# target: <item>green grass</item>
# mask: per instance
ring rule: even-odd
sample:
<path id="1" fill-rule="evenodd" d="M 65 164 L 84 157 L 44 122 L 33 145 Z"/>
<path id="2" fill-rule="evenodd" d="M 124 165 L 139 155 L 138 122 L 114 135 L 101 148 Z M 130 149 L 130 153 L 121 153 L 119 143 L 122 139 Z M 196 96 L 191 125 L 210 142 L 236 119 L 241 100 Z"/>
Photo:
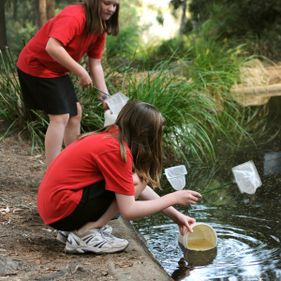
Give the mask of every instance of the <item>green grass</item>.
<path id="1" fill-rule="evenodd" d="M 4 128 L 0 136 L 0 140 L 13 133 L 20 133 L 30 138 L 32 143 L 32 150 L 37 149 L 43 149 L 43 140 L 44 132 L 47 126 L 46 116 L 37 111 L 28 112 L 25 110 L 15 66 L 16 61 L 15 57 L 9 49 L 7 48 L 4 52 L 0 51 L 0 59 L 1 63 L 0 72 L 0 118 L 4 123 Z"/>
<path id="2" fill-rule="evenodd" d="M 267 114 L 267 106 L 256 108 L 243 108 L 233 101 L 229 93 L 231 86 L 239 80 L 239 67 L 243 61 L 240 57 L 241 47 L 229 49 L 211 41 L 205 41 L 192 38 L 185 41 L 188 49 L 185 56 L 175 61 L 175 53 L 172 58 L 164 59 L 150 70 L 142 72 L 132 66 L 122 68 L 122 72 L 108 66 L 106 70 L 106 79 L 111 94 L 120 91 L 129 96 L 129 98 L 145 101 L 154 105 L 160 110 L 166 120 L 164 139 L 165 153 L 165 165 L 185 164 L 193 170 L 192 181 L 196 181 L 202 173 L 213 175 L 220 166 L 221 155 L 229 157 L 247 145 L 256 145 L 268 133 Z M 6 127 L 2 137 L 14 132 L 23 132 L 31 138 L 34 150 L 37 146 L 43 147 L 44 133 L 47 127 L 47 117 L 39 112 L 32 112 L 31 116 L 25 111 L 15 70 L 15 57 L 7 50 L 5 54 L 1 53 L 0 94 L 0 119 L 5 121 Z M 95 90 L 91 89 L 84 90 L 78 87 L 78 96 L 83 107 L 82 132 L 97 130 L 103 126 L 103 111 Z"/>
<path id="3" fill-rule="evenodd" d="M 224 128 L 225 124 L 221 124 L 224 119 L 233 126 L 239 134 L 246 134 L 233 118 L 226 112 L 217 112 L 217 105 L 214 99 L 208 93 L 205 89 L 200 89 L 193 83 L 188 80 L 172 75 L 164 62 L 151 72 L 148 72 L 140 77 L 138 73 L 132 73 L 126 76 L 127 82 L 127 93 L 130 98 L 145 101 L 155 105 L 161 112 L 166 119 L 165 136 L 165 143 L 167 150 L 173 154 L 178 160 L 188 162 L 192 159 L 196 159 L 197 161 L 216 160 L 214 142 L 217 136 L 228 135 Z"/>

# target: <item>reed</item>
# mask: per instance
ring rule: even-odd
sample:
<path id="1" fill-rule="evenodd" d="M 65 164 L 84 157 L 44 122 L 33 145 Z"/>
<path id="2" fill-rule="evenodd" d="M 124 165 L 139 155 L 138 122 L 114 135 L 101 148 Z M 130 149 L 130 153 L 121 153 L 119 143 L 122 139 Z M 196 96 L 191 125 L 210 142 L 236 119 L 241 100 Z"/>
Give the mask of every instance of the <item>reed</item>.
<path id="1" fill-rule="evenodd" d="M 32 150 L 43 147 L 43 140 L 44 130 L 46 129 L 47 125 L 46 117 L 39 112 L 34 111 L 28 112 L 25 110 L 15 66 L 15 56 L 7 47 L 5 51 L 0 51 L 0 60 L 1 64 L 0 71 L 0 119 L 4 121 L 4 128 L 1 133 L 0 140 L 5 137 L 13 133 L 20 133 L 30 138 L 32 143 Z"/>
<path id="2" fill-rule="evenodd" d="M 204 93 L 194 89 L 188 81 L 170 74 L 164 62 L 151 72 L 144 73 L 140 76 L 139 72 L 127 76 L 128 84 L 128 94 L 130 98 L 146 101 L 156 106 L 162 113 L 166 120 L 164 141 L 167 149 L 179 158 L 187 161 L 191 158 L 205 159 L 210 158 L 214 158 L 214 150 L 212 142 L 209 137 L 210 132 L 212 127 L 217 126 L 217 120 L 215 112 L 215 104 L 212 98 Z"/>
<path id="3" fill-rule="evenodd" d="M 238 79 L 239 62 L 237 49 L 232 50 L 220 48 L 213 42 L 204 44 L 200 41 L 193 41 L 193 48 L 188 51 L 188 56 L 180 59 L 176 70 L 174 59 L 163 60 L 149 71 L 141 72 L 134 67 L 123 68 L 123 72 L 117 72 L 108 66 L 106 78 L 111 94 L 120 91 L 127 95 L 131 99 L 135 99 L 145 101 L 154 105 L 161 111 L 166 120 L 164 140 L 167 161 L 195 166 L 209 166 L 216 163 L 218 158 L 223 151 L 235 152 L 246 143 L 256 144 L 256 131 L 261 135 L 268 129 L 263 117 L 267 115 L 265 109 L 244 109 L 233 101 L 229 95 L 230 86 Z M 6 121 L 6 129 L 2 135 L 3 137 L 14 131 L 24 132 L 31 137 L 34 149 L 38 144 L 42 149 L 43 143 L 43 138 L 47 125 L 46 116 L 40 112 L 34 112 L 30 115 L 25 111 L 15 70 L 15 59 L 8 49 L 5 54 L 1 53 L 0 100 L 1 104 L 0 113 L 0 119 Z M 97 92 L 93 89 L 83 89 L 77 87 L 79 99 L 83 107 L 82 132 L 97 130 L 103 126 L 103 111 L 100 103 L 97 98 Z M 190 53 L 194 60 L 190 64 Z"/>

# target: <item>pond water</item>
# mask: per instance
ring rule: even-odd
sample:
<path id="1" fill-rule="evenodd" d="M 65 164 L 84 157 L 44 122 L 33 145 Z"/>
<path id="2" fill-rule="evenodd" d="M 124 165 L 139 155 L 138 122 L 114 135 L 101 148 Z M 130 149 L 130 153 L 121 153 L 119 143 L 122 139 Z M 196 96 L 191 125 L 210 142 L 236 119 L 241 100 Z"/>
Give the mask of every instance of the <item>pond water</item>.
<path id="1" fill-rule="evenodd" d="M 255 195 L 249 195 L 241 194 L 235 186 L 229 187 L 229 192 L 233 193 L 231 200 L 226 200 L 226 205 L 223 198 L 218 206 L 207 200 L 182 211 L 195 218 L 199 222 L 205 222 L 209 224 L 216 230 L 218 238 L 218 243 L 216 251 L 205 265 L 193 265 L 187 261 L 188 259 L 185 254 L 178 245 L 178 227 L 172 221 L 161 215 L 156 215 L 133 223 L 144 238 L 149 249 L 162 266 L 175 280 L 198 281 L 204 280 L 237 281 L 276 281 L 281 280 L 281 182 L 278 186 L 269 187 L 263 186 L 258 189 Z M 220 192 L 217 192 L 217 196 L 220 196 Z"/>

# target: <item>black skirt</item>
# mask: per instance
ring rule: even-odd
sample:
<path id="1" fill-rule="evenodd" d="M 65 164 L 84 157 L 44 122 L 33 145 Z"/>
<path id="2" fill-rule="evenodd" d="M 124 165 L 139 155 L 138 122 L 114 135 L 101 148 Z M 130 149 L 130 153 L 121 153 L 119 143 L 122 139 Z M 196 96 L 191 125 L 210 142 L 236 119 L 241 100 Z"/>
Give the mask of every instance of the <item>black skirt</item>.
<path id="1" fill-rule="evenodd" d="M 54 223 L 50 224 L 50 226 L 58 230 L 69 231 L 77 230 L 87 223 L 89 222 L 93 222 L 97 220 L 103 215 L 113 202 L 115 198 L 115 192 L 111 191 L 105 189 L 105 181 L 101 181 L 93 184 L 84 188 L 82 197 L 80 202 L 74 211 L 68 216 Z"/>
<path id="2" fill-rule="evenodd" d="M 55 115 L 64 114 L 70 114 L 71 117 L 77 115 L 77 98 L 74 87 L 73 83 L 68 75 L 52 78 L 47 78 L 35 77 L 27 74 L 23 72 L 18 68 L 18 73 L 19 81 L 21 86 L 23 98 L 26 108 L 31 109 L 43 110 L 47 114 Z"/>

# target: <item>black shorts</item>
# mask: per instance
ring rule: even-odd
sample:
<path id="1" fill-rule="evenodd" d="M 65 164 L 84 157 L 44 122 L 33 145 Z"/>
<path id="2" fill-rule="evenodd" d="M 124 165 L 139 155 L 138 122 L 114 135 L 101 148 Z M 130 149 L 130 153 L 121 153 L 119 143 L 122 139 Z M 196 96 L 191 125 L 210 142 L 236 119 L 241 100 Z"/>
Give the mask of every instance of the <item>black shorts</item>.
<path id="1" fill-rule="evenodd" d="M 27 74 L 23 72 L 18 68 L 18 74 L 19 80 L 21 87 L 23 98 L 26 108 L 30 109 L 34 109 L 43 110 L 47 114 L 57 115 L 62 114 L 70 114 L 71 117 L 77 115 L 77 98 L 74 87 L 73 83 L 68 75 L 52 78 L 47 78 L 35 77 Z"/>
<path id="2" fill-rule="evenodd" d="M 111 191 L 105 190 L 105 181 L 101 181 L 91 185 L 87 187 L 83 190 L 83 194 L 80 202 L 74 211 L 68 216 L 54 223 L 50 224 L 50 226 L 58 230 L 69 231 L 77 230 L 87 223 L 95 221 L 99 219 L 105 212 L 109 207 L 115 198 L 115 193 Z"/>

